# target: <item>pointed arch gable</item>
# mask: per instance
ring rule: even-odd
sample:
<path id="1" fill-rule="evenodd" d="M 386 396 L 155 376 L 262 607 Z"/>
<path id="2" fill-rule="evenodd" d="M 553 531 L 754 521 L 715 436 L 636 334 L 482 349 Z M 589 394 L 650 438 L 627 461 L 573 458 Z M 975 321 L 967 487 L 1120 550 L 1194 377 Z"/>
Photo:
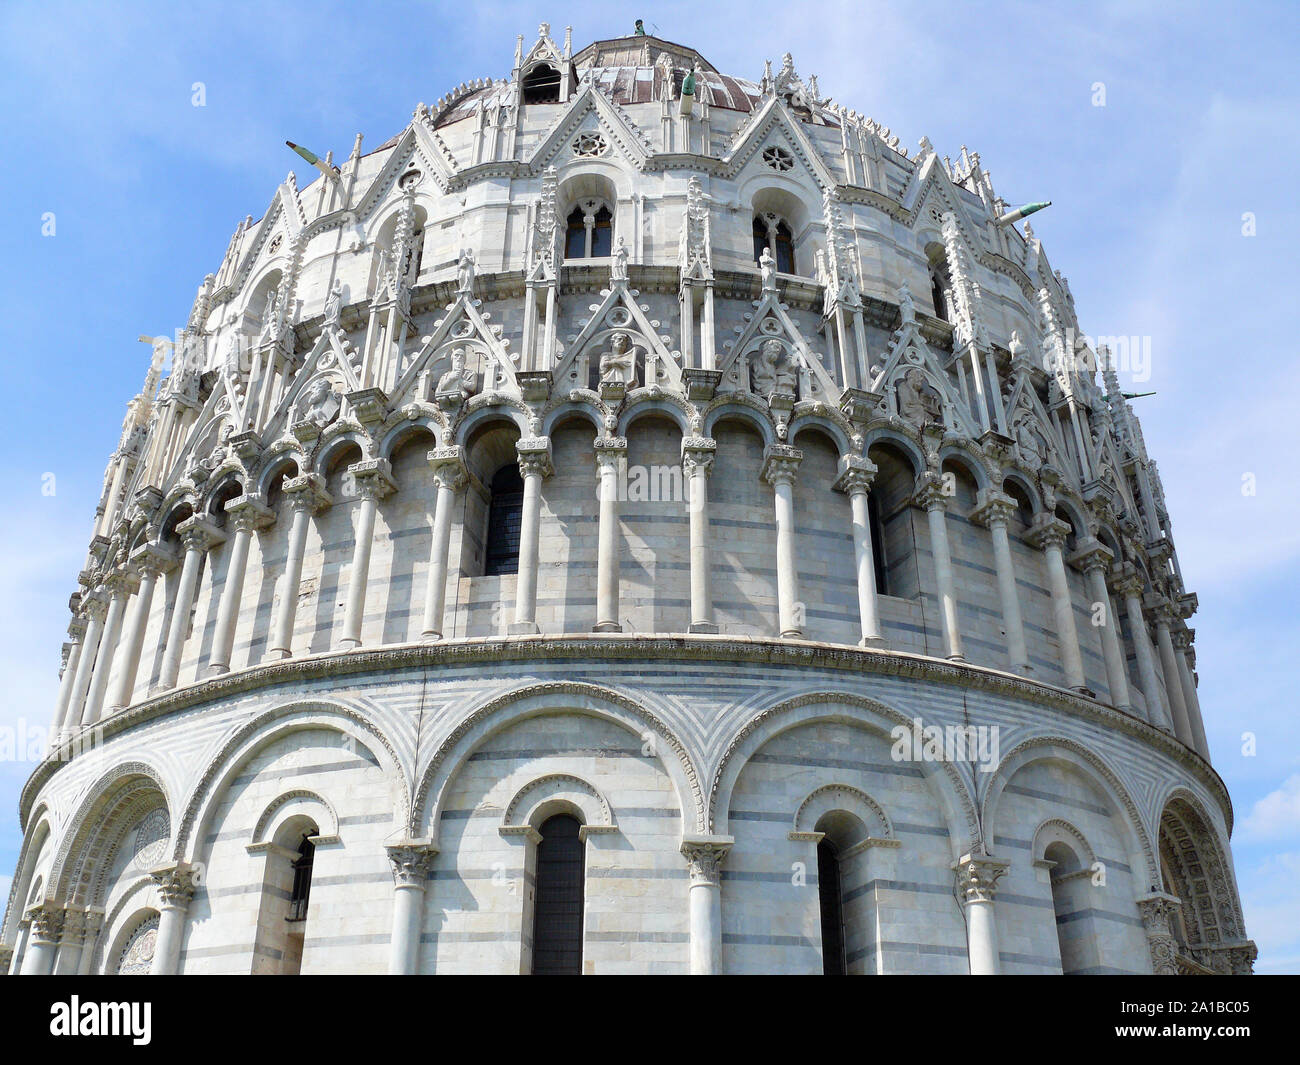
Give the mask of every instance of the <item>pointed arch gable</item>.
<path id="1" fill-rule="evenodd" d="M 411 838 L 436 838 L 447 786 L 469 755 L 492 736 L 521 720 L 550 713 L 567 712 L 604 718 L 637 734 L 657 758 L 673 783 L 681 813 L 683 835 L 687 834 L 703 822 L 704 800 L 698 772 L 684 744 L 664 722 L 641 703 L 612 689 L 580 682 L 550 682 L 512 690 L 495 697 L 465 717 L 440 744 L 421 773 L 412 804 L 408 828 Z"/>

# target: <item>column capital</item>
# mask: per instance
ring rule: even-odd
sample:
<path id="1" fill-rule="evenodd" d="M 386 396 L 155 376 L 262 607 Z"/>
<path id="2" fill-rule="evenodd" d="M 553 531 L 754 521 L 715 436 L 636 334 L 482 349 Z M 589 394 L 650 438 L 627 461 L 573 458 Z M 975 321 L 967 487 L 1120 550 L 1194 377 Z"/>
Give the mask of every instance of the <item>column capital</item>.
<path id="1" fill-rule="evenodd" d="M 1133 563 L 1125 562 L 1115 564 L 1110 571 L 1109 580 L 1109 586 L 1112 592 L 1126 599 L 1135 598 L 1140 602 L 1144 587 L 1141 577 Z"/>
<path id="2" fill-rule="evenodd" d="M 1177 975 L 1176 946 L 1171 930 L 1172 922 L 1181 906 L 1181 898 L 1164 892 L 1153 892 L 1136 899 L 1146 936 L 1154 975 Z"/>
<path id="3" fill-rule="evenodd" d="M 319 474 L 309 473 L 284 480 L 281 491 L 291 511 L 297 512 L 303 510 L 313 514 L 333 504 L 333 499 L 324 486 L 324 480 Z"/>
<path id="4" fill-rule="evenodd" d="M 918 477 L 914 487 L 911 503 L 927 511 L 946 511 L 950 495 L 946 489 L 942 475 L 933 471 L 926 471 Z"/>
<path id="5" fill-rule="evenodd" d="M 23 917 L 29 924 L 32 938 L 56 944 L 60 938 L 66 917 L 66 910 L 54 902 L 44 901 L 26 910 Z"/>
<path id="6" fill-rule="evenodd" d="M 1182 628 L 1178 628 L 1171 631 L 1171 638 L 1174 649 L 1180 653 L 1186 653 L 1190 648 L 1192 641 L 1192 635 L 1189 630 Z"/>
<path id="7" fill-rule="evenodd" d="M 237 532 L 250 532 L 268 525 L 274 520 L 275 515 L 264 503 L 259 495 L 252 493 L 235 497 L 225 504 L 225 510 Z"/>
<path id="8" fill-rule="evenodd" d="M 439 852 L 437 845 L 429 838 L 401 840 L 385 846 L 396 886 L 401 887 L 424 887 L 429 868 Z"/>
<path id="9" fill-rule="evenodd" d="M 1000 491 L 989 489 L 980 493 L 977 505 L 970 514 L 970 519 L 977 524 L 990 528 L 1000 525 L 1005 526 L 1017 512 L 1018 507 L 1014 497 Z"/>
<path id="10" fill-rule="evenodd" d="M 80 643 L 84 638 L 88 625 L 85 616 L 77 615 L 70 620 L 67 630 L 70 640 L 74 643 Z"/>
<path id="11" fill-rule="evenodd" d="M 159 889 L 164 905 L 184 907 L 188 906 L 202 877 L 198 867 L 183 860 L 156 867 L 150 871 L 150 875 Z"/>
<path id="12" fill-rule="evenodd" d="M 981 902 L 991 902 L 995 899 L 997 882 L 1009 869 L 1009 862 L 989 855 L 968 853 L 957 860 L 952 867 L 958 873 L 958 885 L 964 903 Z"/>
<path id="13" fill-rule="evenodd" d="M 459 445 L 448 445 L 430 450 L 426 457 L 435 481 L 440 487 L 447 487 L 457 492 L 468 480 L 468 472 L 464 456 L 464 448 Z"/>
<path id="14" fill-rule="evenodd" d="M 1077 545 L 1077 550 L 1069 557 L 1070 564 L 1088 574 L 1095 570 L 1106 571 L 1112 563 L 1114 556 L 1110 549 L 1095 538 L 1089 537 Z"/>
<path id="15" fill-rule="evenodd" d="M 720 883 L 721 868 L 734 843 L 734 836 L 693 836 L 683 838 L 680 847 L 680 851 L 687 861 L 689 874 L 692 885 L 699 883 L 715 885 Z"/>
<path id="16" fill-rule="evenodd" d="M 82 608 L 89 620 L 102 622 L 107 612 L 109 593 L 103 585 L 97 587 L 82 599 Z"/>
<path id="17" fill-rule="evenodd" d="M 1168 598 L 1157 593 L 1153 593 L 1146 596 L 1143 602 L 1144 610 L 1155 627 L 1171 630 L 1173 624 L 1178 618 L 1178 613 Z"/>
<path id="18" fill-rule="evenodd" d="M 397 486 L 391 475 L 391 465 L 386 459 L 378 458 L 356 462 L 347 467 L 347 471 L 353 478 L 361 495 L 367 499 L 382 500 L 396 490 Z"/>
<path id="19" fill-rule="evenodd" d="M 771 485 L 786 484 L 793 484 L 803 457 L 803 451 L 792 446 L 780 444 L 771 444 L 765 450 L 761 476 Z"/>
<path id="20" fill-rule="evenodd" d="M 706 474 L 710 474 L 716 457 L 717 444 L 715 438 L 703 437 L 683 437 L 681 445 L 681 454 L 683 465 L 688 473 L 697 467 L 701 467 Z"/>
<path id="21" fill-rule="evenodd" d="M 131 562 L 141 574 L 156 578 L 174 567 L 177 560 L 175 550 L 155 541 L 150 541 L 139 546 L 131 554 Z"/>
<path id="22" fill-rule="evenodd" d="M 131 572 L 124 568 L 119 568 L 105 576 L 102 586 L 112 598 L 125 598 L 132 594 L 138 586 L 138 578 Z"/>
<path id="23" fill-rule="evenodd" d="M 226 540 L 226 533 L 203 516 L 195 515 L 181 522 L 175 527 L 186 551 L 194 551 L 205 552 Z"/>
<path id="24" fill-rule="evenodd" d="M 546 479 L 554 472 L 550 437 L 532 437 L 522 438 L 516 443 L 516 448 L 521 475 L 537 474 Z"/>
<path id="25" fill-rule="evenodd" d="M 627 438 L 620 436 L 603 436 L 594 438 L 593 447 L 598 463 L 602 464 L 614 461 L 620 461 L 626 458 L 627 448 Z"/>
<path id="26" fill-rule="evenodd" d="M 868 492 L 878 471 L 877 466 L 864 456 L 846 455 L 839 460 L 839 473 L 832 486 L 834 490 L 853 495 Z"/>
<path id="27" fill-rule="evenodd" d="M 1071 527 L 1065 522 L 1049 513 L 1039 513 L 1035 518 L 1027 534 L 1029 542 L 1043 550 L 1053 547 L 1059 548 L 1063 547 Z"/>

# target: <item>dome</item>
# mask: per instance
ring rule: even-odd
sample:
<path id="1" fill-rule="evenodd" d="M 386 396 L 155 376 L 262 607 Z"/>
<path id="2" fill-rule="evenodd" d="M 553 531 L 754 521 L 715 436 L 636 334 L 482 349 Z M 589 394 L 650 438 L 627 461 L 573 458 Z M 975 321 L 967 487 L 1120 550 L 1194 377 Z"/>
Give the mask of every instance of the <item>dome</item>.
<path id="1" fill-rule="evenodd" d="M 1194 594 L 1184 588 L 1159 474 L 1115 371 L 1122 353 L 1087 340 L 1070 289 L 1019 209 L 1000 200 L 977 152 L 950 161 L 829 98 L 791 56 L 755 66 L 756 81 L 718 73 L 695 49 L 639 34 L 574 48 L 545 24 L 508 73 L 459 85 L 373 151 L 353 153 L 300 189 L 293 173 L 236 229 L 171 344 L 159 342 L 107 468 L 64 648 L 54 746 L 21 793 L 24 838 L 0 942 L 13 972 L 1248 973 L 1253 960 L 1232 872 L 1230 798 L 1210 761 L 1195 673 Z"/>

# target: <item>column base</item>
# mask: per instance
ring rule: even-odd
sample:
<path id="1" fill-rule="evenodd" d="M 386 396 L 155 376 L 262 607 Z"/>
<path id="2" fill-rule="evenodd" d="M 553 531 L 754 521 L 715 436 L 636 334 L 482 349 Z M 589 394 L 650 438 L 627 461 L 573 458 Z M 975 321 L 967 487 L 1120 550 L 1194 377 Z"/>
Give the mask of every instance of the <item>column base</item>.
<path id="1" fill-rule="evenodd" d="M 430 643 L 439 641 L 443 639 L 443 635 L 441 632 L 433 631 L 429 631 L 421 633 L 421 638 L 422 642 Z"/>
<path id="2" fill-rule="evenodd" d="M 1030 677 L 1033 675 L 1033 667 L 1027 663 L 1011 663 L 1011 672 L 1021 676 Z"/>
<path id="3" fill-rule="evenodd" d="M 795 629 L 782 631 L 780 634 L 781 638 L 796 639 L 803 639 L 803 634 L 801 630 Z"/>
<path id="4" fill-rule="evenodd" d="M 592 632 L 623 632 L 622 627 L 618 622 L 610 621 L 603 621 L 596 624 L 593 628 Z"/>
<path id="5" fill-rule="evenodd" d="M 205 674 L 209 677 L 213 677 L 221 675 L 229 671 L 229 665 L 222 663 L 211 663 L 206 667 Z"/>
<path id="6" fill-rule="evenodd" d="M 263 661 L 270 662 L 282 661 L 293 656 L 291 650 L 280 648 L 273 648 L 268 650 Z"/>
<path id="7" fill-rule="evenodd" d="M 338 642 L 337 650 L 352 650 L 361 647 L 361 640 L 349 637 L 344 637 Z"/>
<path id="8" fill-rule="evenodd" d="M 1096 693 L 1084 685 L 1079 685 L 1077 686 L 1070 686 L 1072 691 L 1090 698 L 1096 698 Z"/>
<path id="9" fill-rule="evenodd" d="M 863 636 L 859 642 L 859 646 L 868 649 L 884 649 L 887 645 L 885 639 L 880 636 L 871 636 L 873 637 Z"/>
<path id="10" fill-rule="evenodd" d="M 692 622 L 689 627 L 689 632 L 695 634 L 718 634 L 719 628 L 716 624 L 709 622 Z"/>
<path id="11" fill-rule="evenodd" d="M 508 635 L 531 635 L 540 634 L 540 629 L 535 621 L 529 621 L 527 622 L 515 622 L 508 625 L 507 632 Z"/>
<path id="12" fill-rule="evenodd" d="M 954 654 L 946 655 L 946 660 L 956 663 L 966 663 L 966 659 L 963 653 L 958 653 Z"/>

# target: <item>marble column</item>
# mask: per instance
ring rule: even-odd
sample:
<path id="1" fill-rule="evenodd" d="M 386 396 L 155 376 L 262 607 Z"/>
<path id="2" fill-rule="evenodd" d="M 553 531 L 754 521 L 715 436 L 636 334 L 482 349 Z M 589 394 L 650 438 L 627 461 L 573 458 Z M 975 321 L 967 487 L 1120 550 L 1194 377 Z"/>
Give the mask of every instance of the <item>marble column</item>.
<path id="1" fill-rule="evenodd" d="M 225 533 L 202 517 L 194 516 L 180 523 L 176 529 L 184 550 L 181 572 L 171 615 L 157 689 L 163 691 L 173 688 L 177 682 L 185 644 L 190 625 L 190 618 L 204 557 L 211 548 L 225 540 Z"/>
<path id="2" fill-rule="evenodd" d="M 86 945 L 86 910 L 70 906 L 66 912 L 53 969 L 53 975 L 76 975 L 79 971 L 82 954 Z"/>
<path id="3" fill-rule="evenodd" d="M 99 720 L 120 641 L 122 623 L 127 603 L 136 584 L 135 576 L 122 570 L 105 579 L 105 587 L 111 595 L 99 647 L 82 717 L 82 724 L 89 725 Z"/>
<path id="4" fill-rule="evenodd" d="M 1181 906 L 1181 898 L 1164 892 L 1154 892 L 1141 896 L 1136 901 L 1146 935 L 1154 975 L 1177 975 L 1176 954 L 1176 942 L 1172 933 L 1172 925 Z"/>
<path id="5" fill-rule="evenodd" d="M 524 488 L 521 518 L 519 559 L 514 620 L 509 627 L 509 634 L 536 634 L 539 630 L 536 619 L 536 603 L 539 560 L 539 535 L 542 481 L 553 472 L 551 445 L 548 437 L 520 439 L 516 445 L 519 466 Z"/>
<path id="6" fill-rule="evenodd" d="M 184 861 L 161 866 L 152 870 L 150 874 L 158 887 L 161 901 L 160 916 L 155 952 L 151 968 L 151 975 L 174 975 L 178 973 L 181 948 L 189 906 L 199 881 L 198 868 Z"/>
<path id="7" fill-rule="evenodd" d="M 721 867 L 734 842 L 734 837 L 712 836 L 685 837 L 680 849 L 687 862 L 690 880 L 689 895 L 689 944 L 690 974 L 695 975 L 713 975 L 722 973 L 722 927 L 720 889 Z"/>
<path id="8" fill-rule="evenodd" d="M 1119 710 L 1132 712 L 1127 680 L 1127 670 L 1118 632 L 1119 619 L 1114 612 L 1105 577 L 1113 559 L 1111 551 L 1094 538 L 1081 543 L 1071 562 L 1083 569 L 1088 592 L 1090 617 L 1096 619 L 1100 608 L 1099 630 L 1111 704 Z"/>
<path id="9" fill-rule="evenodd" d="M 774 444 L 767 447 L 761 475 L 774 487 L 774 511 L 777 540 L 778 623 L 780 636 L 790 638 L 802 638 L 805 613 L 799 598 L 797 578 L 796 541 L 793 496 L 793 486 L 803 455 L 799 449 L 786 445 Z"/>
<path id="10" fill-rule="evenodd" d="M 1174 733 L 1179 740 L 1189 747 L 1195 747 L 1194 739 L 1172 642 L 1170 628 L 1174 616 L 1166 601 L 1157 599 L 1152 601 L 1152 619 L 1156 634 L 1157 647 L 1174 725 Z"/>
<path id="11" fill-rule="evenodd" d="M 428 872 L 438 850 L 429 839 L 413 839 L 386 846 L 394 878 L 394 898 L 393 925 L 390 948 L 389 971 L 390 975 L 413 975 L 418 973 L 422 930 Z"/>
<path id="12" fill-rule="evenodd" d="M 619 618 L 620 586 L 620 549 L 621 533 L 619 515 L 620 475 L 626 464 L 627 442 L 625 437 L 604 437 L 595 439 L 595 451 L 598 468 L 599 524 L 597 578 L 597 614 L 594 632 L 622 632 Z"/>
<path id="13" fill-rule="evenodd" d="M 317 474 L 307 474 L 285 480 L 281 490 L 285 506 L 290 510 L 292 517 L 288 540 L 286 561 L 279 601 L 276 609 L 271 637 L 265 658 L 271 661 L 291 658 L 307 536 L 312 516 L 332 504 L 332 497 L 324 490 L 323 478 Z"/>
<path id="14" fill-rule="evenodd" d="M 158 578 L 175 564 L 175 556 L 171 550 L 158 543 L 145 543 L 132 553 L 132 561 L 139 575 L 139 585 L 134 602 L 134 607 L 122 639 L 122 659 L 106 701 L 108 713 L 116 712 L 129 704 L 133 695 L 154 594 Z"/>
<path id="15" fill-rule="evenodd" d="M 72 731 L 69 725 L 69 707 L 87 631 L 87 619 L 83 617 L 74 617 L 68 627 L 71 644 L 60 682 L 53 722 L 55 741 L 60 741 Z"/>
<path id="16" fill-rule="evenodd" d="M 1199 699 L 1197 688 L 1190 661 L 1191 645 L 1194 633 L 1184 628 L 1176 631 L 1171 634 L 1186 707 L 1196 750 L 1209 762 L 1210 756 Z"/>
<path id="17" fill-rule="evenodd" d="M 708 497 L 708 480 L 716 457 L 716 443 L 712 438 L 688 437 L 682 440 L 682 463 L 687 485 L 690 553 L 691 610 L 689 631 L 693 633 L 710 634 L 718 632 L 713 609 L 709 539 L 710 535 Z"/>
<path id="18" fill-rule="evenodd" d="M 82 949 L 78 960 L 77 975 L 90 975 L 93 967 L 96 947 L 102 928 L 105 914 L 103 909 L 98 907 L 89 907 L 85 913 L 83 921 L 83 934 Z"/>
<path id="19" fill-rule="evenodd" d="M 1139 678 L 1144 699 L 1146 717 L 1149 723 L 1167 732 L 1173 732 L 1172 719 L 1163 698 L 1155 667 L 1152 648 L 1149 641 L 1143 609 L 1141 604 L 1142 582 L 1130 572 L 1133 568 L 1130 564 L 1122 568 L 1114 584 L 1116 593 L 1123 598 L 1129 627 L 1138 663 Z"/>
<path id="20" fill-rule="evenodd" d="M 979 504 L 971 516 L 972 521 L 986 526 L 990 531 L 1003 626 L 1006 636 L 1008 657 L 1011 670 L 1024 676 L 1032 672 L 1029 661 L 1007 525 L 1017 509 L 1014 498 L 1003 493 L 990 491 L 983 494 Z"/>
<path id="21" fill-rule="evenodd" d="M 67 725 L 65 732 L 70 733 L 81 724 L 95 663 L 102 640 L 104 622 L 108 607 L 107 593 L 101 586 L 83 600 L 83 609 L 87 618 L 87 628 L 65 715 Z"/>
<path id="22" fill-rule="evenodd" d="M 354 536 L 354 548 L 348 586 L 342 632 L 337 645 L 342 649 L 353 649 L 361 646 L 364 613 L 375 527 L 379 502 L 395 490 L 388 461 L 383 459 L 374 459 L 355 463 L 347 468 L 353 478 L 361 499 Z"/>
<path id="23" fill-rule="evenodd" d="M 43 903 L 28 910 L 26 916 L 29 923 L 29 933 L 20 971 L 22 975 L 48 975 L 52 974 L 66 914 L 62 907 L 49 903 Z"/>
<path id="24" fill-rule="evenodd" d="M 923 507 L 927 515 L 941 616 L 945 655 L 949 660 L 964 661 L 956 594 L 946 524 L 946 512 L 948 497 L 941 478 L 936 474 L 927 474 L 922 477 L 920 485 L 914 497 L 914 502 Z"/>
<path id="25" fill-rule="evenodd" d="M 234 530 L 230 553 L 220 600 L 207 672 L 210 677 L 229 671 L 241 606 L 249 550 L 254 532 L 270 523 L 275 516 L 255 495 L 245 494 L 226 502 L 225 509 Z"/>
<path id="26" fill-rule="evenodd" d="M 868 495 L 878 468 L 866 458 L 849 455 L 840 460 L 840 473 L 833 487 L 849 495 L 861 632 L 860 645 L 864 647 L 879 647 L 884 645 L 880 622 L 869 512 Z"/>
<path id="27" fill-rule="evenodd" d="M 452 518 L 457 494 L 467 482 L 468 474 L 464 459 L 463 448 L 457 445 L 432 449 L 427 455 L 436 491 L 422 628 L 422 639 L 431 641 L 443 638 Z"/>
<path id="28" fill-rule="evenodd" d="M 1010 863 L 986 855 L 966 854 L 955 863 L 961 897 L 967 914 L 969 970 L 971 975 L 997 975 L 1000 971 L 995 902 L 997 881 L 1006 873 Z"/>
<path id="29" fill-rule="evenodd" d="M 1069 529 L 1068 524 L 1046 512 L 1037 516 L 1031 530 L 1031 540 L 1043 551 L 1051 594 L 1054 619 L 1066 687 L 1091 695 L 1086 686 L 1071 594 L 1062 551 Z"/>

